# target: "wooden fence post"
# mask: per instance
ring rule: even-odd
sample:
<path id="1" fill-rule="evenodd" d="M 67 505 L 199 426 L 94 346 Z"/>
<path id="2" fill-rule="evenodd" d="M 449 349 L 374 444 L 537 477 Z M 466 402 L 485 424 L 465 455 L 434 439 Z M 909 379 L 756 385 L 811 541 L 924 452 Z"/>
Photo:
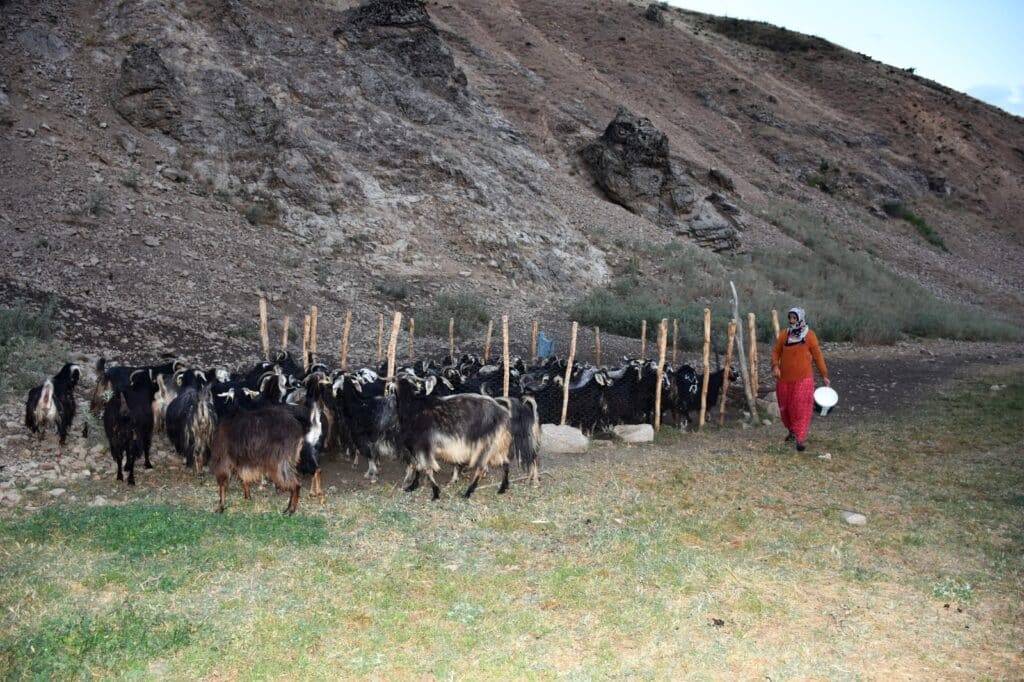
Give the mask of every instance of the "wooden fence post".
<path id="1" fill-rule="evenodd" d="M 454 330 L 455 326 L 455 318 L 451 317 L 449 320 L 449 356 L 454 363 L 455 359 L 454 354 L 455 352 L 455 334 Z"/>
<path id="2" fill-rule="evenodd" d="M 673 322 L 672 345 L 672 349 L 671 364 L 674 369 L 677 365 L 677 348 L 678 326 L 678 319 L 674 317 Z"/>
<path id="3" fill-rule="evenodd" d="M 703 360 L 704 373 L 702 385 L 699 424 L 699 429 L 703 429 L 706 419 L 707 397 L 710 375 L 710 324 L 711 312 L 709 308 L 704 308 L 704 337 Z"/>
<path id="4" fill-rule="evenodd" d="M 384 316 L 381 312 L 378 319 L 378 335 L 377 354 L 375 370 L 378 370 L 384 356 L 383 351 L 384 317 Z"/>
<path id="5" fill-rule="evenodd" d="M 751 387 L 755 397 L 757 396 L 759 387 L 758 356 L 755 313 L 748 313 L 748 331 L 750 340 L 749 361 L 751 380 L 752 385 Z"/>
<path id="6" fill-rule="evenodd" d="M 641 332 L 640 355 L 640 361 L 644 360 L 646 355 L 647 331 L 647 320 L 643 319 L 641 325 Z"/>
<path id="7" fill-rule="evenodd" d="M 304 373 L 308 368 L 309 345 L 310 337 L 310 326 L 311 322 L 310 317 L 308 314 L 304 316 L 303 338 L 302 349 L 302 365 Z"/>
<path id="8" fill-rule="evenodd" d="M 489 357 L 492 337 L 493 325 L 493 320 L 488 319 L 483 355 L 483 361 L 485 365 L 489 361 Z"/>
<path id="9" fill-rule="evenodd" d="M 662 319 L 659 325 L 658 342 L 659 351 L 656 377 L 655 400 L 655 410 L 653 427 L 655 431 L 660 431 L 661 421 L 662 381 L 663 381 L 668 330 L 668 319 Z"/>
<path id="10" fill-rule="evenodd" d="M 409 322 L 409 330 L 408 353 L 408 360 L 411 365 L 414 361 L 414 349 L 415 327 L 415 321 L 413 317 L 410 317 Z"/>
<path id="11" fill-rule="evenodd" d="M 531 346 L 531 365 L 536 365 L 537 361 L 537 349 L 539 329 L 539 323 L 536 319 L 532 321 Z"/>
<path id="12" fill-rule="evenodd" d="M 598 368 L 601 366 L 601 346 L 600 327 L 595 326 L 594 330 L 595 338 L 595 364 Z"/>
<path id="13" fill-rule="evenodd" d="M 754 424 L 759 422 L 758 412 L 756 402 L 756 397 L 751 390 L 751 384 L 750 375 L 748 371 L 746 356 L 744 352 L 743 334 L 742 327 L 740 323 L 738 295 L 735 288 L 734 282 L 730 281 L 730 287 L 732 295 L 732 319 L 737 322 L 736 337 L 736 357 L 738 358 L 742 377 L 744 382 L 744 391 L 750 413 Z"/>
<path id="14" fill-rule="evenodd" d="M 402 314 L 397 311 L 394 314 L 392 327 L 387 349 L 387 381 L 394 381 L 395 361 L 398 337 L 401 328 Z"/>
<path id="15" fill-rule="evenodd" d="M 263 353 L 264 360 L 268 362 L 270 349 L 269 340 L 267 298 L 261 297 L 259 303 L 260 327 L 259 327 Z"/>
<path id="16" fill-rule="evenodd" d="M 347 371 L 347 367 L 349 347 L 349 341 L 352 318 L 352 312 L 350 308 L 346 313 L 345 321 L 343 327 L 340 366 L 342 371 Z"/>
<path id="17" fill-rule="evenodd" d="M 569 388 L 572 369 L 575 358 L 578 328 L 578 322 L 574 321 L 572 324 L 571 334 L 570 347 L 566 370 L 564 378 L 563 393 L 563 400 L 560 423 L 562 425 L 566 424 L 569 396 Z"/>
<path id="18" fill-rule="evenodd" d="M 780 327 L 778 315 L 778 311 L 775 309 L 771 309 L 771 318 L 774 335 L 772 342 L 772 346 L 777 341 L 780 331 Z"/>
<path id="19" fill-rule="evenodd" d="M 289 335 L 290 317 L 286 314 L 283 320 L 283 327 L 281 345 L 281 352 L 287 352 L 287 349 L 289 341 Z"/>
<path id="20" fill-rule="evenodd" d="M 726 405 L 726 395 L 731 382 L 729 378 L 734 344 L 736 331 L 736 321 L 730 320 L 728 327 L 728 335 L 726 355 L 724 367 L 722 391 L 720 399 L 720 411 L 719 424 L 720 426 L 724 424 Z"/>
<path id="21" fill-rule="evenodd" d="M 503 397 L 509 398 L 510 377 L 509 325 L 508 316 L 506 313 L 502 318 L 503 348 Z"/>
<path id="22" fill-rule="evenodd" d="M 316 355 L 318 346 L 317 342 L 318 310 L 317 305 L 311 306 L 310 319 L 310 344 L 309 351 L 312 357 Z"/>

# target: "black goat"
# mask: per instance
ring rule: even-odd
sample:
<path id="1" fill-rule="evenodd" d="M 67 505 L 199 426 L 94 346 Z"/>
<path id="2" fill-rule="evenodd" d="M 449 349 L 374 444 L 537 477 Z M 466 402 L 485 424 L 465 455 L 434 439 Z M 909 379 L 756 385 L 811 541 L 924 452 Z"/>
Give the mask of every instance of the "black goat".
<path id="1" fill-rule="evenodd" d="M 358 454 L 367 459 L 368 468 L 364 476 L 372 482 L 377 482 L 379 457 L 393 453 L 397 429 L 393 400 L 384 397 L 382 387 L 378 382 L 366 384 L 352 375 L 341 375 L 333 383 L 333 394 L 336 398 L 335 412 L 340 429 L 347 433 L 355 456 L 354 464 L 358 464 Z"/>
<path id="2" fill-rule="evenodd" d="M 145 468 L 152 468 L 149 458 L 149 451 L 152 439 L 153 415 L 151 404 L 153 392 L 151 384 L 145 383 L 139 386 L 131 387 L 125 391 L 119 391 L 104 405 L 103 416 L 104 429 L 110 446 L 111 455 L 117 466 L 117 480 L 123 480 L 122 463 L 128 472 L 128 485 L 135 485 L 134 465 L 139 456 L 143 456 Z"/>
<path id="3" fill-rule="evenodd" d="M 521 399 L 513 398 L 496 398 L 497 402 L 504 406 L 510 414 L 510 428 L 512 439 L 510 455 L 517 461 L 521 469 L 528 472 L 528 478 L 533 482 L 535 486 L 539 486 L 539 454 L 541 439 L 541 431 L 536 400 L 531 397 L 525 397 Z"/>
<path id="4" fill-rule="evenodd" d="M 278 405 L 269 405 L 250 410 L 240 410 L 225 417 L 218 426 L 213 436 L 211 448 L 210 469 L 219 485 L 219 501 L 218 512 L 224 512 L 228 479 L 234 474 L 241 480 L 245 499 L 251 499 L 251 485 L 267 477 L 281 490 L 290 492 L 289 502 L 283 513 L 294 514 L 297 508 L 301 484 L 296 469 L 299 462 L 304 440 L 303 429 L 290 408 Z"/>
<path id="5" fill-rule="evenodd" d="M 143 372 L 149 380 L 155 384 L 157 376 L 164 375 L 171 375 L 187 366 L 183 360 L 178 359 L 158 365 L 135 367 L 128 366 L 106 367 L 106 359 L 102 357 L 97 361 L 96 368 L 97 379 L 91 402 L 91 408 L 94 414 L 98 415 L 102 412 L 105 399 L 117 392 L 125 391 L 132 384 L 132 379 Z"/>
<path id="6" fill-rule="evenodd" d="M 201 471 L 202 465 L 207 458 L 211 439 L 216 425 L 216 414 L 213 403 L 211 386 L 198 388 L 194 385 L 187 385 L 168 406 L 166 412 L 166 428 L 168 437 L 178 454 L 183 457 L 185 466 L 193 468 L 197 474 Z"/>
<path id="7" fill-rule="evenodd" d="M 59 466 L 67 435 L 76 413 L 76 405 L 74 390 L 81 376 L 81 368 L 76 364 L 68 363 L 51 379 L 46 380 L 42 385 L 30 389 L 26 403 L 25 424 L 37 438 L 37 442 L 41 443 L 47 426 L 56 428 L 58 435 L 58 449 L 57 460 Z"/>
<path id="8" fill-rule="evenodd" d="M 471 496 L 488 468 L 499 466 L 504 470 L 498 494 L 506 492 L 509 484 L 509 451 L 512 441 L 509 411 L 495 400 L 481 395 L 461 394 L 437 398 L 429 396 L 436 383 L 436 376 L 421 381 L 412 376 L 401 376 L 394 382 L 395 398 L 399 429 L 399 444 L 407 462 L 407 480 L 412 477 L 405 489 L 409 493 L 418 487 L 421 474 L 425 473 L 432 487 L 432 501 L 440 497 L 440 489 L 434 477 L 440 467 L 439 462 L 475 468 L 473 479 L 465 494 L 467 498 Z"/>
<path id="9" fill-rule="evenodd" d="M 685 430 L 690 420 L 690 412 L 700 409 L 701 394 L 703 381 L 703 375 L 698 375 L 695 369 L 689 365 L 683 365 L 676 370 L 669 390 L 670 404 L 674 420 L 680 430 Z M 718 401 L 723 384 L 724 369 L 720 369 L 711 373 L 708 378 L 708 389 L 706 407 L 709 414 Z M 734 381 L 739 377 L 735 370 L 730 369 L 730 381 Z"/>

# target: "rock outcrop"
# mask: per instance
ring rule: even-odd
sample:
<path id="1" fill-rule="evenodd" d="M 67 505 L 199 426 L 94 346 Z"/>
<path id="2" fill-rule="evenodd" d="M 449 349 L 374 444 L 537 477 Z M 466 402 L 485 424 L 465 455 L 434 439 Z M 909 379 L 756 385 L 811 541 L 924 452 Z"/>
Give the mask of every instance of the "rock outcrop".
<path id="1" fill-rule="evenodd" d="M 698 188 L 685 177 L 684 172 L 671 158 L 668 137 L 648 119 L 636 116 L 622 107 L 601 136 L 583 148 L 580 153 L 595 181 L 609 199 L 656 224 L 691 237 L 701 245 L 716 251 L 732 250 L 739 246 L 739 209 L 724 214 L 713 202 L 698 197 Z"/>

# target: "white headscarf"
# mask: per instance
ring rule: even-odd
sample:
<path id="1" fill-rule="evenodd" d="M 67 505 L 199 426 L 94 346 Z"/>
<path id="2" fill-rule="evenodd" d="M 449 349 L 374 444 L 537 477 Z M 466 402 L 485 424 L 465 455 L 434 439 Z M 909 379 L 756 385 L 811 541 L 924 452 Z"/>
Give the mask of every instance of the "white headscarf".
<path id="1" fill-rule="evenodd" d="M 798 344 L 803 342 L 809 330 L 806 319 L 806 314 L 804 309 L 799 307 L 793 307 L 787 312 L 787 316 L 795 313 L 798 321 L 794 324 L 789 324 L 789 329 L 786 341 L 786 345 Z"/>

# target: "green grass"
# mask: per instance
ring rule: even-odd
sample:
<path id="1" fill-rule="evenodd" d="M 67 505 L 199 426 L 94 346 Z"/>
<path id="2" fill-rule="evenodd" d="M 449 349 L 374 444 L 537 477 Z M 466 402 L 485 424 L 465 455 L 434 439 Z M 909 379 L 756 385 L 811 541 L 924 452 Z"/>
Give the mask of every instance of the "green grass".
<path id="1" fill-rule="evenodd" d="M 63 351 L 53 337 L 53 317 L 56 301 L 50 300 L 41 310 L 35 311 L 28 308 L 24 302 L 18 302 L 12 307 L 0 307 L 0 399 L 6 399 L 14 395 L 21 397 L 29 390 L 57 372 L 63 362 Z"/>
<path id="2" fill-rule="evenodd" d="M 942 301 L 922 286 L 894 272 L 877 258 L 847 240 L 841 231 L 797 207 L 787 207 L 764 216 L 805 248 L 786 251 L 772 248 L 752 249 L 748 255 L 719 256 L 686 242 L 673 241 L 666 244 L 621 244 L 626 251 L 642 257 L 651 264 L 641 275 L 636 259 L 629 257 L 610 286 L 583 295 L 569 307 L 569 314 L 584 324 L 598 326 L 616 334 L 639 337 L 641 320 L 647 319 L 649 330 L 663 317 L 680 319 L 681 347 L 695 349 L 702 343 L 702 308 L 711 307 L 716 348 L 724 349 L 725 341 L 719 337 L 731 313 L 730 279 L 736 284 L 742 316 L 749 310 L 758 314 L 758 339 L 769 342 L 772 335 L 769 313 L 775 308 L 783 318 L 786 310 L 797 304 L 807 310 L 811 326 L 822 340 L 873 343 L 893 343 L 905 337 L 947 338 L 966 340 L 1021 340 L 1021 327 L 979 310 Z"/>
<path id="3" fill-rule="evenodd" d="M 460 337 L 464 337 L 483 328 L 491 316 L 484 302 L 478 297 L 468 294 L 438 294 L 429 308 L 417 313 L 416 317 L 418 330 L 427 335 L 447 337 L 450 319 L 455 318 L 455 334 Z"/>
<path id="4" fill-rule="evenodd" d="M 660 436 L 654 447 L 603 448 L 583 457 L 549 458 L 541 490 L 516 483 L 504 497 L 484 488 L 467 502 L 448 486 L 438 503 L 383 487 L 330 492 L 323 507 L 303 499 L 295 518 L 279 515 L 285 497 L 260 489 L 248 503 L 234 485 L 226 515 L 213 514 L 217 486 L 163 470 L 159 462 L 138 490 L 111 489 L 109 481 L 82 483 L 68 494 L 125 497 L 127 505 L 92 508 L 45 499 L 43 510 L 18 512 L 0 525 L 0 677 L 7 679 L 96 678 L 396 679 L 649 678 L 1004 678 L 1019 673 L 1024 565 L 1024 460 L 1018 444 L 1024 413 L 1024 367 L 1016 366 L 944 386 L 929 400 L 885 421 L 816 421 L 806 455 L 782 446 L 782 428 Z M 868 526 L 847 527 L 838 516 L 842 508 L 865 512 Z"/>
<path id="5" fill-rule="evenodd" d="M 377 284 L 376 287 L 377 291 L 387 298 L 398 301 L 406 299 L 410 295 L 411 291 L 410 285 L 406 282 L 402 281 L 385 281 Z"/>
<path id="6" fill-rule="evenodd" d="M 924 219 L 914 213 L 909 209 L 902 207 L 899 212 L 899 217 L 913 225 L 928 243 L 938 247 L 944 251 L 948 251 L 943 239 Z"/>

